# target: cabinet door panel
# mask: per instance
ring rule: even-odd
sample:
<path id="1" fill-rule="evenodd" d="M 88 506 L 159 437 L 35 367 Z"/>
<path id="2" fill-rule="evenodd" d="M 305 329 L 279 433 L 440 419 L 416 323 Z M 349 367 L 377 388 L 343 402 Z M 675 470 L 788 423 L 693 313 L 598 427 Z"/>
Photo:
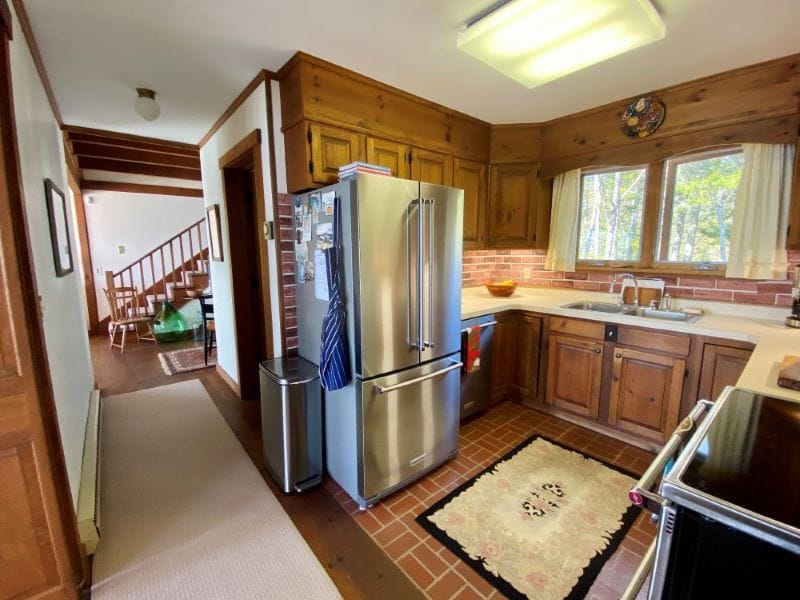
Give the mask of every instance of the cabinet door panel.
<path id="1" fill-rule="evenodd" d="M 497 315 L 497 323 L 495 327 L 494 336 L 492 378 L 492 403 L 496 403 L 504 398 L 508 394 L 512 372 L 515 334 L 513 316 L 506 314 Z"/>
<path id="2" fill-rule="evenodd" d="M 525 163 L 526 164 L 492 165 L 488 217 L 488 242 L 490 246 L 501 247 L 531 247 L 535 240 L 535 223 L 537 192 L 540 186 L 536 176 L 537 168 L 535 164 Z"/>
<path id="3" fill-rule="evenodd" d="M 367 162 L 390 168 L 393 176 L 405 179 L 409 179 L 409 165 L 408 160 L 409 146 L 405 144 L 395 142 L 378 138 L 367 137 Z"/>
<path id="4" fill-rule="evenodd" d="M 453 157 L 448 155 L 443 154 L 418 148 L 412 148 L 411 175 L 411 179 L 417 180 L 428 183 L 451 186 L 453 182 Z"/>
<path id="5" fill-rule="evenodd" d="M 753 351 L 744 349 L 711 344 L 704 344 L 703 357 L 698 394 L 698 399 L 704 399 L 715 400 L 726 385 L 735 385 L 744 369 Z"/>
<path id="6" fill-rule="evenodd" d="M 601 386 L 601 378 L 603 351 L 603 344 L 591 340 L 555 335 L 551 335 L 548 344 L 548 363 L 547 402 L 580 415 L 595 419 L 598 418 Z"/>
<path id="7" fill-rule="evenodd" d="M 614 351 L 613 368 L 609 410 L 609 424 L 614 427 L 663 443 L 677 426 L 686 364 L 683 359 L 625 348 L 616 347 Z"/>
<path id="8" fill-rule="evenodd" d="M 315 183 L 328 184 L 338 182 L 338 168 L 353 161 L 364 160 L 364 135 L 336 127 L 312 123 L 308 126 L 311 138 L 312 179 Z"/>
<path id="9" fill-rule="evenodd" d="M 454 178 L 453 187 L 464 189 L 463 248 L 472 248 L 483 247 L 485 243 L 485 219 L 487 196 L 486 165 L 480 163 L 458 158 L 454 158 Z"/>
<path id="10" fill-rule="evenodd" d="M 530 315 L 519 315 L 515 320 L 514 332 L 515 342 L 512 346 L 513 354 L 510 358 L 513 366 L 513 370 L 510 382 L 515 393 L 516 399 L 525 402 L 535 402 L 537 388 L 539 365 L 539 348 L 541 336 L 541 318 Z"/>

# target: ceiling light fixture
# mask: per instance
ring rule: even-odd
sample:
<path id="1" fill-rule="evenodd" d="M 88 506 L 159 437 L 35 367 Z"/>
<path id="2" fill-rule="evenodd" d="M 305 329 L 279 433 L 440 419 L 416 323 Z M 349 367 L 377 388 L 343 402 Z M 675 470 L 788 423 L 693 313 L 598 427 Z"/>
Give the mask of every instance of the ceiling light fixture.
<path id="1" fill-rule="evenodd" d="M 467 25 L 458 35 L 457 42 L 458 48 L 526 86 L 532 88 L 636 48 L 664 38 L 666 27 L 649 0 L 511 0 Z"/>
<path id="2" fill-rule="evenodd" d="M 137 114 L 143 119 L 147 121 L 153 121 L 159 117 L 161 113 L 160 107 L 155 100 L 155 92 L 152 90 L 144 88 L 136 88 L 138 95 L 134 102 L 134 108 Z"/>

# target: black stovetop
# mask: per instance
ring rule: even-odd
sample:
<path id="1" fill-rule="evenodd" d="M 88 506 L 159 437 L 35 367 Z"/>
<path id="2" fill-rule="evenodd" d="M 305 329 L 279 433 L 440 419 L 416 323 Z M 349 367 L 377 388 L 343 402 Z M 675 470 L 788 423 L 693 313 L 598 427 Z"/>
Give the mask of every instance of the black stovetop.
<path id="1" fill-rule="evenodd" d="M 680 479 L 685 485 L 750 511 L 796 528 L 800 528 L 800 403 L 757 394 L 737 388 L 721 400 L 722 405 Z"/>

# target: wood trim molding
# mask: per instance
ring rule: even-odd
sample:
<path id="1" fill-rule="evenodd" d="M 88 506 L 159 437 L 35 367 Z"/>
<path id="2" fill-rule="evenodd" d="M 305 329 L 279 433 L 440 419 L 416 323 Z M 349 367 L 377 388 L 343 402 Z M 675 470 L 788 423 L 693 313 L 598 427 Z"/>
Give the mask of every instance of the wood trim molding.
<path id="1" fill-rule="evenodd" d="M 198 198 L 203 198 L 203 190 L 199 188 L 194 188 L 176 187 L 161 185 L 154 185 L 111 181 L 93 180 L 84 180 L 81 181 L 81 188 L 85 191 L 108 191 L 134 193 L 159 195 L 180 196 Z"/>
<path id="2" fill-rule="evenodd" d="M 275 75 L 270 71 L 262 68 L 226 109 L 218 119 L 214 123 L 205 135 L 199 141 L 198 145 L 201 149 L 224 124 L 230 117 L 258 87 L 261 84 L 275 78 Z"/>
<path id="3" fill-rule="evenodd" d="M 45 91 L 50 106 L 54 116 L 59 126 L 63 125 L 62 117 L 40 52 L 33 33 L 32 27 L 22 0 L 11 0 L 25 38 L 33 59 L 36 69 Z"/>
<path id="4" fill-rule="evenodd" d="M 234 166 L 248 152 L 254 147 L 261 144 L 261 133 L 260 129 L 254 129 L 226 152 L 219 158 L 219 168 L 222 169 Z"/>
<path id="5" fill-rule="evenodd" d="M 98 326 L 98 310 L 93 267 L 83 194 L 79 182 L 74 177 L 72 173 L 68 171 L 68 185 L 73 195 L 73 207 L 76 223 L 76 232 L 79 242 L 81 264 L 84 278 L 85 299 L 87 306 L 89 333 L 99 333 Z"/>
<path id="6" fill-rule="evenodd" d="M 6 0 L 0 0 L 0 25 L 2 28 L 4 33 L 9 40 L 13 40 L 13 22 L 10 9 Z"/>
<path id="7" fill-rule="evenodd" d="M 235 393 L 237 397 L 241 399 L 241 389 L 238 383 L 236 383 L 232 377 L 223 369 L 219 363 L 217 363 L 216 368 L 216 372 L 220 377 L 231 389 Z"/>

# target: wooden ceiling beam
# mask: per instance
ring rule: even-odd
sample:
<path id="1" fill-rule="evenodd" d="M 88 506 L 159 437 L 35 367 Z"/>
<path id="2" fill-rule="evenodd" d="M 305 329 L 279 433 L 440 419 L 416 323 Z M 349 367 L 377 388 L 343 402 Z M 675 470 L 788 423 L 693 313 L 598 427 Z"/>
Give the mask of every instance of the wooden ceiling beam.
<path id="1" fill-rule="evenodd" d="M 81 188 L 84 193 L 88 191 L 110 191 L 134 193 L 202 198 L 204 193 L 202 189 L 179 187 L 108 181 L 92 180 L 81 180 Z"/>
<path id="2" fill-rule="evenodd" d="M 114 172 L 129 173 L 163 177 L 199 181 L 201 180 L 201 169 L 130 162 L 126 161 L 91 157 L 78 157 L 78 164 L 81 169 L 90 169 Z"/>
<path id="3" fill-rule="evenodd" d="M 106 137 L 98 135 L 82 133 L 66 133 L 71 141 L 76 143 L 81 142 L 104 145 L 114 147 L 156 152 L 173 155 L 187 157 L 199 157 L 199 151 L 191 149 L 176 148 L 172 146 L 150 142 L 146 142 Z"/>
<path id="4" fill-rule="evenodd" d="M 162 147 L 171 148 L 176 153 L 183 153 L 191 155 L 195 155 L 199 154 L 199 146 L 191 144 L 176 141 L 129 134 L 71 125 L 63 125 L 62 130 L 68 133 L 72 139 L 78 139 L 84 136 L 89 136 L 100 137 L 108 140 L 116 145 L 122 145 L 135 147 L 138 144 L 150 144 Z"/>
<path id="5" fill-rule="evenodd" d="M 113 159 L 133 162 L 200 169 L 200 162 L 199 157 L 183 156 L 156 151 L 144 150 L 74 140 L 72 144 L 74 154 L 79 157 L 89 157 Z"/>

